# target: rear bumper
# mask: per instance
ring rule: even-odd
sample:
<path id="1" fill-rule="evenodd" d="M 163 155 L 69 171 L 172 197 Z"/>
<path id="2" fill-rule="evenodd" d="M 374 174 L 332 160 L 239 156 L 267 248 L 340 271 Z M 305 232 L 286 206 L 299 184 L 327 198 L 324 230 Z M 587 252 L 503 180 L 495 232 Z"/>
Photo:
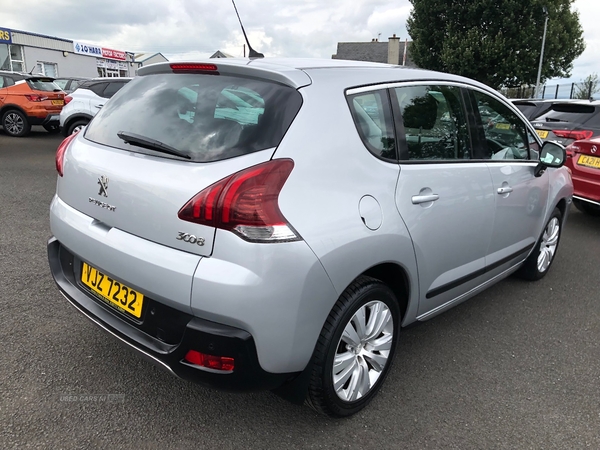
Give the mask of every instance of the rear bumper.
<path id="1" fill-rule="evenodd" d="M 238 391 L 264 390 L 277 388 L 298 374 L 292 373 L 281 373 L 275 374 L 264 371 L 259 364 L 255 343 L 251 334 L 241 329 L 209 321 L 171 309 L 161 312 L 172 314 L 180 329 L 175 335 L 179 336 L 177 342 L 166 342 L 131 324 L 82 288 L 75 275 L 78 258 L 52 237 L 48 243 L 48 256 L 51 272 L 60 291 L 72 305 L 94 323 L 116 338 L 123 344 L 145 358 L 181 378 L 219 389 Z M 231 373 L 220 373 L 189 365 L 183 360 L 188 350 L 194 350 L 207 354 L 234 358 L 235 368 Z"/>
<path id="2" fill-rule="evenodd" d="M 53 124 L 58 126 L 59 124 L 59 114 L 57 113 L 53 113 L 43 117 L 29 116 L 28 119 L 32 125 L 46 125 Z"/>

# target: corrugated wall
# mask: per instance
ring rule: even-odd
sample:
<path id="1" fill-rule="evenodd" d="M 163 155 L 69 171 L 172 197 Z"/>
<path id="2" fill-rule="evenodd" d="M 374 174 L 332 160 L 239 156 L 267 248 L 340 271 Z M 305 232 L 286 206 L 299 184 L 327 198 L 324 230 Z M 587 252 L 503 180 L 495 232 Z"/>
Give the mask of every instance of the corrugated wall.
<path id="1" fill-rule="evenodd" d="M 14 44 L 52 49 L 56 50 L 73 52 L 73 43 L 67 41 L 45 37 L 21 33 L 16 31 L 12 31 L 12 39 Z"/>

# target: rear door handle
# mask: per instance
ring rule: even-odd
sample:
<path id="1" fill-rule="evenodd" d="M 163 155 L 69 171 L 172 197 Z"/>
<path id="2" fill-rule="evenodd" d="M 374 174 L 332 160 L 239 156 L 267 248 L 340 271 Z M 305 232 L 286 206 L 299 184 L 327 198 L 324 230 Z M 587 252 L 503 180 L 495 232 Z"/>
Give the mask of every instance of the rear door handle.
<path id="1" fill-rule="evenodd" d="M 100 108 L 104 106 L 103 104 L 99 104 L 101 105 L 97 105 L 94 107 L 99 108 Z"/>
<path id="2" fill-rule="evenodd" d="M 426 195 L 418 195 L 412 196 L 411 200 L 413 204 L 418 204 L 436 201 L 436 200 L 440 199 L 438 194 L 428 194 Z"/>
<path id="3" fill-rule="evenodd" d="M 513 188 L 509 186 L 504 186 L 497 189 L 497 193 L 501 195 L 506 194 L 513 192 Z"/>

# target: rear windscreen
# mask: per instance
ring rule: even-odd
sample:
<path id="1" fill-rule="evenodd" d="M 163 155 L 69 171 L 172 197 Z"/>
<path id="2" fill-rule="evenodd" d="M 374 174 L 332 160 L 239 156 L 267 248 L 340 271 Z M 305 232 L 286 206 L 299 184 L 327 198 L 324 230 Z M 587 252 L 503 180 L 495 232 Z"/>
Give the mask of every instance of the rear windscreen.
<path id="1" fill-rule="evenodd" d="M 87 128 L 85 137 L 93 142 L 134 151 L 145 151 L 125 143 L 117 134 L 122 132 L 136 135 L 159 142 L 190 156 L 192 161 L 203 162 L 217 161 L 277 146 L 300 108 L 302 101 L 301 95 L 293 88 L 268 81 L 222 75 L 186 74 L 169 74 L 148 75 L 135 78 L 116 94 L 101 110 Z"/>
<path id="2" fill-rule="evenodd" d="M 51 92 L 56 91 L 60 91 L 61 89 L 55 82 L 54 84 L 54 79 L 50 78 L 28 78 L 27 81 L 28 85 L 34 90 Z"/>
<path id="3" fill-rule="evenodd" d="M 557 122 L 566 122 L 584 124 L 596 115 L 596 109 L 594 105 L 576 104 L 554 104 L 551 109 L 543 115 L 535 119 L 536 121 Z"/>

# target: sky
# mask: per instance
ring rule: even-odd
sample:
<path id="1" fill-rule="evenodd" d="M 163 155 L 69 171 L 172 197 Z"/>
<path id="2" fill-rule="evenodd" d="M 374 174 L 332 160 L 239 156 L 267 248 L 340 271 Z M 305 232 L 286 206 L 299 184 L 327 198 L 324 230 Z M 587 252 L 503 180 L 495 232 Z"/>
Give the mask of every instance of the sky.
<path id="1" fill-rule="evenodd" d="M 243 56 L 244 39 L 231 2 L 223 0 L 54 0 L 48 3 L 36 0 L 0 0 L 0 27 L 15 29 L 80 41 L 114 49 L 135 52 L 160 52 L 170 60 L 190 60 L 208 57 L 218 50 L 239 57 Z M 337 52 L 337 42 L 368 42 L 375 38 L 385 42 L 393 33 L 402 39 L 409 38 L 405 24 L 412 7 L 408 0 L 237 0 L 236 4 L 253 48 L 269 57 L 290 57 L 329 58 Z M 600 73 L 600 28 L 597 24 L 600 17 L 600 0 L 576 0 L 573 7 L 579 11 L 586 44 L 586 51 L 575 61 L 571 79 L 559 82 L 578 82 L 591 73 Z"/>

